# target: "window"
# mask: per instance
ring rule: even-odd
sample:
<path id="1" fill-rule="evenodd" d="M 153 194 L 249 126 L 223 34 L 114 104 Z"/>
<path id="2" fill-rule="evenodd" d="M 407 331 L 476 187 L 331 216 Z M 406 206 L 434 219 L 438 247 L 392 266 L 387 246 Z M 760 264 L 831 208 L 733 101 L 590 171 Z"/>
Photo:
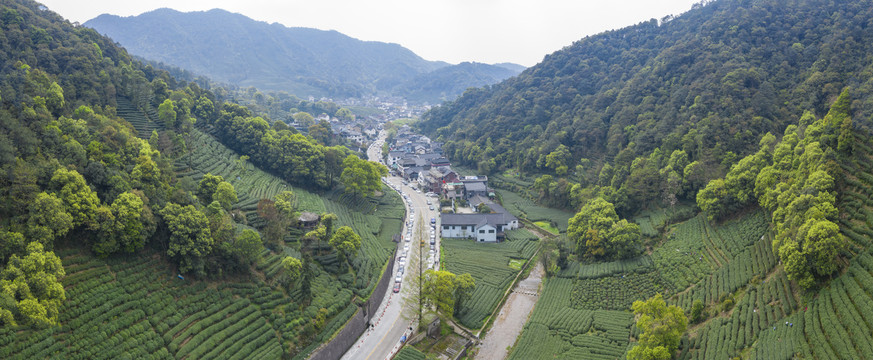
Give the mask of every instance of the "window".
<path id="1" fill-rule="evenodd" d="M 489 231 L 488 229 L 488 233 L 492 233 L 491 234 L 495 233 L 495 230 L 494 229 L 490 229 Z"/>
<path id="2" fill-rule="evenodd" d="M 450 226 L 446 225 L 444 225 L 441 227 L 445 230 L 451 229 L 450 228 Z"/>
<path id="3" fill-rule="evenodd" d="M 483 229 L 479 230 L 480 235 L 481 234 L 483 234 L 486 232 L 484 231 L 486 230 Z"/>

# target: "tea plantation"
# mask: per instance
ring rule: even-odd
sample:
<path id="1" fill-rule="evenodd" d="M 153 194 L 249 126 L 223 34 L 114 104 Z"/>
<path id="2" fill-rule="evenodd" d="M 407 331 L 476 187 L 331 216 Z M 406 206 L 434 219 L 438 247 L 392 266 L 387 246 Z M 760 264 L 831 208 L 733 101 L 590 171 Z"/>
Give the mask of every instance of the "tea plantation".
<path id="1" fill-rule="evenodd" d="M 583 264 L 571 262 L 554 277 L 546 278 L 540 299 L 510 355 L 509 359 L 545 359 L 564 358 L 609 359 L 623 358 L 638 337 L 630 307 L 631 302 L 662 293 L 668 303 L 682 307 L 688 315 L 696 299 L 705 305 L 700 322 L 690 322 L 688 331 L 680 342 L 678 359 L 868 359 L 873 358 L 873 226 L 873 154 L 866 136 L 859 135 L 853 160 L 841 164 L 846 175 L 839 195 L 840 229 L 850 242 L 842 256 L 848 260 L 848 268 L 814 291 L 804 292 L 788 278 L 773 249 L 769 214 L 756 208 L 747 209 L 723 222 L 713 223 L 700 214 L 678 224 L 672 224 L 663 212 L 648 212 L 636 218 L 644 234 L 659 239 L 650 254 L 629 260 Z"/>

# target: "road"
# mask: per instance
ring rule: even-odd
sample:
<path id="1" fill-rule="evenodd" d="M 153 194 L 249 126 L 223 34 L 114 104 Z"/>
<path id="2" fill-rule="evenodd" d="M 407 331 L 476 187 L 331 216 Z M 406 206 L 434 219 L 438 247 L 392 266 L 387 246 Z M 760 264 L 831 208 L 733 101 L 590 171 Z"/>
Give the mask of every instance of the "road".
<path id="1" fill-rule="evenodd" d="M 393 285 L 388 287 L 386 295 L 376 314 L 373 315 L 374 327 L 364 333 L 346 353 L 342 358 L 350 360 L 367 359 L 365 360 L 388 359 L 402 346 L 400 340 L 402 336 L 411 336 L 409 328 L 417 326 L 413 320 L 404 318 L 401 313 L 404 305 L 403 297 L 409 297 L 412 289 L 407 288 L 412 276 L 417 276 L 418 272 L 408 268 L 403 274 L 400 293 L 393 293 Z M 389 176 L 385 181 L 403 196 L 407 212 L 407 221 L 403 227 L 403 241 L 398 252 L 398 257 L 408 254 L 404 262 L 396 261 L 392 273 L 396 275 L 399 267 L 417 264 L 419 257 L 418 244 L 422 244 L 421 255 L 426 259 L 422 269 L 427 269 L 427 264 L 434 264 L 439 252 L 434 252 L 433 257 L 429 255 L 430 247 L 431 217 L 436 219 L 436 229 L 439 229 L 439 212 L 431 209 L 428 200 L 437 204 L 433 207 L 438 210 L 438 199 L 430 198 L 408 186 L 403 184 L 400 177 Z M 367 150 L 369 160 L 379 162 L 381 158 L 381 147 L 387 134 L 383 131 L 378 138 Z M 437 233 L 435 249 L 439 249 L 439 238 Z M 407 244 L 411 248 L 407 251 L 402 247 Z"/>
<path id="2" fill-rule="evenodd" d="M 499 313 L 493 325 L 486 335 L 478 345 L 479 350 L 475 358 L 477 360 L 502 360 L 508 356 L 508 350 L 515 344 L 539 297 L 539 290 L 544 271 L 541 263 L 537 262 L 534 268 L 527 278 L 519 282 L 510 295 Z"/>

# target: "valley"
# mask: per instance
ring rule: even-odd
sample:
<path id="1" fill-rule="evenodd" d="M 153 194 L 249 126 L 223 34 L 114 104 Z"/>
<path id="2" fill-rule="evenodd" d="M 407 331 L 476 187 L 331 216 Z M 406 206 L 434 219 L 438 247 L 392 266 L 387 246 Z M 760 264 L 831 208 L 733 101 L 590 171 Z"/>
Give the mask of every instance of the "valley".
<path id="1" fill-rule="evenodd" d="M 430 61 L 395 43 L 363 41 L 336 31 L 272 24 L 230 10 L 186 11 L 155 9 L 133 16 L 102 14 L 81 25 L 32 0 L 11 0 L 0 3 L 0 359 L 510 359 L 683 359 L 873 359 L 873 1 L 706 0 L 686 12 L 582 37 L 529 67 L 508 63 Z"/>

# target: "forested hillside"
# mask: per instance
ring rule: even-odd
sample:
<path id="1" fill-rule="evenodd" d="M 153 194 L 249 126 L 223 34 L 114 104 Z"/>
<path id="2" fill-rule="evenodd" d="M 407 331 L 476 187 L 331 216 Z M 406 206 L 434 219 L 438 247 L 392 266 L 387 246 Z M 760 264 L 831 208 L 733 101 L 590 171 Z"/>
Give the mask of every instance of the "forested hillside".
<path id="1" fill-rule="evenodd" d="M 755 359 L 863 359 L 873 357 L 873 286 L 873 222 L 870 199 L 873 195 L 870 139 L 873 111 L 873 1 L 824 1 L 718 0 L 697 4 L 687 13 L 589 37 L 546 57 L 545 61 L 497 85 L 468 91 L 460 98 L 426 113 L 419 128 L 445 141 L 446 156 L 489 175 L 494 185 L 525 193 L 542 204 L 578 211 L 560 239 L 543 243 L 541 258 L 548 274 L 543 293 L 509 358 L 662 359 L 750 358 Z"/>
<path id="2" fill-rule="evenodd" d="M 427 112 L 420 126 L 424 131 L 446 141 L 445 149 L 451 160 L 477 167 L 481 173 L 496 173 L 506 169 L 529 174 L 549 174 L 539 191 L 543 200 L 551 205 L 579 209 L 585 196 L 573 191 L 574 184 L 611 186 L 616 194 L 613 199 L 620 211 L 627 211 L 626 203 L 646 203 L 662 196 L 669 171 L 656 180 L 652 162 L 638 160 L 654 154 L 666 158 L 679 149 L 695 167 L 677 170 L 680 182 L 689 183 L 692 191 L 704 183 L 695 177 L 723 174 L 735 160 L 755 150 L 757 142 L 765 132 L 779 134 L 806 110 L 821 117 L 844 87 L 853 87 L 851 106 L 857 127 L 870 128 L 873 109 L 871 73 L 873 68 L 870 55 L 873 51 L 872 3 L 868 1 L 827 1 L 721 0 L 699 4 L 686 13 L 588 37 L 546 57 L 543 62 L 502 83 L 465 93 L 460 99 Z"/>
<path id="3" fill-rule="evenodd" d="M 0 358 L 64 358 L 303 357 L 336 332 L 371 294 L 394 247 L 391 238 L 400 228 L 405 210 L 395 193 L 381 192 L 382 166 L 362 160 L 342 146 L 332 146 L 300 134 L 279 122 L 271 123 L 244 106 L 225 101 L 226 89 L 204 89 L 135 60 L 114 42 L 91 29 L 73 25 L 32 0 L 14 0 L 0 4 L 0 179 Z M 297 221 L 302 211 L 318 214 L 317 222 L 304 224 Z M 354 186 L 344 186 L 343 174 L 355 173 Z M 321 106 L 300 101 L 301 111 Z"/>

